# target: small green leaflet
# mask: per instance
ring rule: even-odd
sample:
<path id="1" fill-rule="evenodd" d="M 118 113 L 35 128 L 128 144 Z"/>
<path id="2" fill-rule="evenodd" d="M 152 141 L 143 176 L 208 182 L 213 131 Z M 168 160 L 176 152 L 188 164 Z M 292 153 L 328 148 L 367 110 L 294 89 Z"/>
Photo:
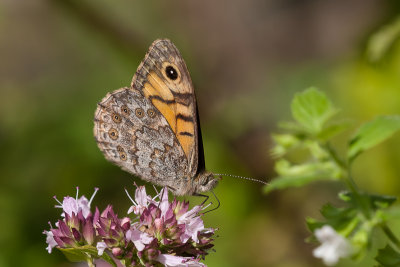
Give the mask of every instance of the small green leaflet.
<path id="1" fill-rule="evenodd" d="M 381 264 L 381 266 L 386 267 L 396 267 L 400 266 L 400 253 L 396 251 L 389 245 L 388 244 L 385 248 L 381 249 L 378 251 L 378 255 L 376 256 L 375 260 Z"/>
<path id="2" fill-rule="evenodd" d="M 292 114 L 296 121 L 302 125 L 308 132 L 315 135 L 319 133 L 323 128 L 325 122 L 331 118 L 337 111 L 332 104 L 325 94 L 315 88 L 309 88 L 303 92 L 296 94 L 291 104 Z"/>
<path id="3" fill-rule="evenodd" d="M 92 246 L 88 245 L 84 246 L 75 248 L 58 248 L 66 257 L 69 261 L 74 262 L 86 262 L 89 258 L 94 259 L 102 258 L 104 260 L 111 264 L 112 266 L 117 267 L 116 263 L 113 260 L 107 253 L 103 253 L 103 255 L 99 256 L 96 248 Z"/>
<path id="4" fill-rule="evenodd" d="M 400 116 L 396 115 L 391 116 L 380 116 L 371 121 L 364 124 L 359 128 L 351 139 L 349 143 L 349 147 L 347 155 L 349 161 L 351 161 L 364 151 L 371 148 L 376 145 L 382 142 L 393 135 L 397 131 L 400 129 Z"/>

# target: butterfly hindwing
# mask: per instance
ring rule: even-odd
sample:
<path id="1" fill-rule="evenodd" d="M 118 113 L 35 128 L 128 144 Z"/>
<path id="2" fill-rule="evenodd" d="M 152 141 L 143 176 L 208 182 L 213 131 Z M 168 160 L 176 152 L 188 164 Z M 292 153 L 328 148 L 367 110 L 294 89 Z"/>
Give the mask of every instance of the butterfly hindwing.
<path id="1" fill-rule="evenodd" d="M 164 39 L 154 41 L 150 47 L 148 52 L 133 78 L 132 83 L 132 88 L 140 90 L 143 94 L 157 109 L 165 118 L 170 126 L 184 152 L 189 164 L 188 176 L 192 177 L 198 172 L 199 154 L 203 155 L 203 151 L 199 151 L 199 125 L 197 113 L 196 100 L 192 83 L 188 70 L 184 61 L 178 50 L 172 42 Z"/>
<path id="2" fill-rule="evenodd" d="M 122 88 L 107 95 L 99 104 L 95 114 L 95 121 L 94 134 L 99 147 L 107 159 L 113 162 L 125 170 L 147 181 L 163 186 L 168 186 L 172 188 L 176 186 L 173 181 L 178 177 L 183 177 L 188 170 L 188 163 L 184 152 L 167 121 L 148 99 L 145 98 L 140 91 L 129 88 Z"/>

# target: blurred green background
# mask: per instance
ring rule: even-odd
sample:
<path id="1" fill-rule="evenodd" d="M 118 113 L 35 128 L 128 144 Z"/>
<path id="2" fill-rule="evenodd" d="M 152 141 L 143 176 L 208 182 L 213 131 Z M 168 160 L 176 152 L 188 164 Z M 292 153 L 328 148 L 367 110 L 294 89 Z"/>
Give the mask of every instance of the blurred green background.
<path id="1" fill-rule="evenodd" d="M 279 120 L 290 119 L 290 102 L 293 94 L 310 86 L 318 86 L 342 109 L 340 116 L 353 118 L 355 127 L 378 114 L 400 113 L 400 43 L 392 41 L 383 56 L 372 62 L 368 60 L 367 45 L 372 35 L 394 21 L 400 13 L 400 1 L 355 0 L 341 1 L 294 0 L 200 1 L 52 0 L 32 1 L 0 0 L 0 260 L 0 266 L 72 266 L 58 250 L 48 256 L 43 230 L 49 228 L 47 222 L 57 220 L 61 211 L 53 208 L 55 202 L 51 196 L 75 195 L 75 185 L 80 187 L 81 193 L 90 196 L 96 186 L 101 188 L 93 203 L 102 209 L 111 202 L 121 216 L 126 213 L 130 203 L 123 191 L 124 187 L 133 189 L 131 176 L 106 161 L 97 147 L 92 132 L 94 111 L 97 103 L 108 92 L 130 84 L 131 78 L 151 43 L 158 38 L 170 38 L 182 52 L 192 76 L 198 100 L 207 168 L 214 172 L 249 176 L 267 180 L 274 176 L 273 163 L 268 151 L 272 146 L 270 136 Z M 204 219 L 206 226 L 220 227 L 215 245 L 216 252 L 209 255 L 205 262 L 210 266 L 270 266 L 289 267 L 322 266 L 320 261 L 311 257 L 314 245 L 303 242 L 309 235 L 305 223 L 305 216 L 319 217 L 318 208 L 328 200 L 334 201 L 340 186 L 329 182 L 262 195 L 262 185 L 226 177 L 215 191 L 222 204 L 218 210 L 207 214 Z M 400 195 L 400 135 L 360 157 L 353 168 L 356 181 L 364 190 L 384 194 Z M 365 260 L 355 265 L 346 260 L 339 266 L 365 266 L 375 256 L 372 252 Z M 344 138 L 349 132 L 338 138 L 338 145 L 343 148 Z M 400 224 L 392 228 L 400 235 Z"/>

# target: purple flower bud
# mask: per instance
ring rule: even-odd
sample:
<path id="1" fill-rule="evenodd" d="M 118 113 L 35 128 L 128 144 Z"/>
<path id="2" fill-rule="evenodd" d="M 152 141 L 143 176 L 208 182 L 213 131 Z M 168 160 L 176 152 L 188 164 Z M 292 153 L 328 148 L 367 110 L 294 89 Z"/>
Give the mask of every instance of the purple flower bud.
<path id="1" fill-rule="evenodd" d="M 93 223 L 89 221 L 85 221 L 83 224 L 83 236 L 87 243 L 87 244 L 92 245 L 94 241 L 95 235 L 94 226 L 93 228 Z"/>
<path id="2" fill-rule="evenodd" d="M 124 217 L 121 221 L 121 228 L 125 231 L 129 230 L 131 225 L 131 221 L 130 218 L 126 217 Z"/>
<path id="3" fill-rule="evenodd" d="M 123 251 L 121 248 L 117 247 L 113 248 L 112 247 L 112 252 L 113 256 L 118 257 L 122 255 Z"/>

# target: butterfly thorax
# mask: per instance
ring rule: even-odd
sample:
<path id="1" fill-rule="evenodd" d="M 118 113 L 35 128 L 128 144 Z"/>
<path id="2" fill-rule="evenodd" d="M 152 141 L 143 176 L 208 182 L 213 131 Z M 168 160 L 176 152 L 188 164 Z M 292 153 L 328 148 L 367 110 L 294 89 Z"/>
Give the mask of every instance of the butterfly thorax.
<path id="1" fill-rule="evenodd" d="M 182 185 L 178 188 L 174 188 L 173 193 L 176 195 L 191 195 L 198 194 L 212 190 L 213 188 L 217 186 L 218 182 L 218 180 L 214 177 L 213 173 L 207 171 L 203 171 L 199 173 L 198 173 L 194 179 L 185 179 L 185 182 L 181 184 Z"/>

